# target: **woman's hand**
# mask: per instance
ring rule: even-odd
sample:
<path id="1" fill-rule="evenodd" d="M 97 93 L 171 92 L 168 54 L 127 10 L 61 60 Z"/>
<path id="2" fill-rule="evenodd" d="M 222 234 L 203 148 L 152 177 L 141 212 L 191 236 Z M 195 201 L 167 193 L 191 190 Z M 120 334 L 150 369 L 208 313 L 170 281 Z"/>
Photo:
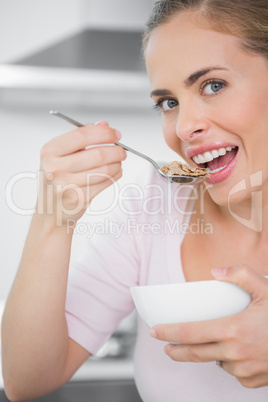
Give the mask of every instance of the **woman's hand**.
<path id="1" fill-rule="evenodd" d="M 244 387 L 255 388 L 268 385 L 268 280 L 252 269 L 245 266 L 238 266 L 225 269 L 216 269 L 212 271 L 215 279 L 230 282 L 236 284 L 252 295 L 252 301 L 249 307 L 244 311 L 235 315 L 212 321 L 176 324 L 172 325 L 160 325 L 151 329 L 150 334 L 159 340 L 182 343 L 181 345 L 175 345 L 169 344 L 165 346 L 165 352 L 172 360 L 184 362 L 198 362 L 221 361 L 223 369 L 235 377 Z"/>
<path id="2" fill-rule="evenodd" d="M 42 214 L 51 217 L 54 223 L 58 226 L 64 225 L 68 220 L 72 220 L 76 221 L 81 218 L 87 207 L 96 195 L 119 179 L 122 175 L 121 163 L 126 157 L 126 152 L 121 146 L 109 146 L 119 140 L 121 136 L 119 132 L 109 126 L 107 122 L 101 122 L 95 125 L 88 125 L 69 132 L 53 139 L 44 145 L 41 151 L 41 156 L 40 181 L 38 200 L 36 210 L 38 214 Z M 105 146 L 101 144 L 110 144 Z"/>

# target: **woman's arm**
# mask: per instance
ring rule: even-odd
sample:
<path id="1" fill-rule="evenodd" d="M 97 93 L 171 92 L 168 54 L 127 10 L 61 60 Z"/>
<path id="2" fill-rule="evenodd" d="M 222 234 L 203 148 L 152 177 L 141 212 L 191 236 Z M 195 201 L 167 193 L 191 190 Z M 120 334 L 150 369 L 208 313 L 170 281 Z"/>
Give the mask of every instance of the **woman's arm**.
<path id="1" fill-rule="evenodd" d="M 125 157 L 125 152 L 121 147 L 115 146 L 94 147 L 86 150 L 85 147 L 92 145 L 113 143 L 119 140 L 116 132 L 104 123 L 99 126 L 89 126 L 78 129 L 54 139 L 44 146 L 41 155 L 41 173 L 42 179 L 35 213 L 31 223 L 19 269 L 7 301 L 2 323 L 2 352 L 3 374 L 6 392 L 10 400 L 17 401 L 39 397 L 52 391 L 66 382 L 89 355 L 87 351 L 69 338 L 65 315 L 65 303 L 72 235 L 68 222 L 77 220 L 82 216 L 90 202 L 98 193 L 121 177 L 121 162 Z"/>

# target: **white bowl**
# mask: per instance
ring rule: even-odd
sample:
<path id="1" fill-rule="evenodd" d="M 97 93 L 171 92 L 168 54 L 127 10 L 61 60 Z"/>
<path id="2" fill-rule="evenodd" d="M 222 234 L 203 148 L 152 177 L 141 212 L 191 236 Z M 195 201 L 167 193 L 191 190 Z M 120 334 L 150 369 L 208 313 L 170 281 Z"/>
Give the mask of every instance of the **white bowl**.
<path id="1" fill-rule="evenodd" d="M 236 285 L 230 283 L 213 280 L 209 281 L 191 282 L 173 284 L 149 286 L 139 286 L 130 288 L 131 294 L 138 312 L 140 316 L 150 328 L 156 325 L 198 321 L 211 320 L 235 314 L 240 312 L 247 308 L 251 301 L 251 297 L 247 292 Z"/>

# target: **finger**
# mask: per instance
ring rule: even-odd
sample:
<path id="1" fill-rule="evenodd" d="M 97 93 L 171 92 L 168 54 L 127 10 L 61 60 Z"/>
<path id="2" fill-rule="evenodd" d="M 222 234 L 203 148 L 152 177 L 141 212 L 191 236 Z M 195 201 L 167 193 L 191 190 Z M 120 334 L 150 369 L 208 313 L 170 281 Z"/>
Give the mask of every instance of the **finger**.
<path id="1" fill-rule="evenodd" d="M 98 184 L 104 181 L 111 180 L 109 181 L 114 182 L 114 178 L 118 173 L 122 171 L 121 163 L 111 163 L 113 164 L 106 165 L 102 167 L 90 170 L 90 171 L 73 174 L 68 175 L 68 182 L 69 182 L 77 186 L 82 187 L 90 186 Z"/>
<path id="2" fill-rule="evenodd" d="M 237 379 L 241 384 L 242 385 L 247 388 L 253 389 L 262 387 L 267 386 L 267 375 L 265 374 L 248 378 L 237 378 Z"/>
<path id="3" fill-rule="evenodd" d="M 165 346 L 164 350 L 167 355 L 173 360 L 183 362 L 207 362 L 219 360 L 224 360 L 224 355 L 222 345 L 218 343 L 211 343 L 209 344 L 187 345 L 177 345 L 169 344 Z"/>
<path id="4" fill-rule="evenodd" d="M 114 143 L 118 141 L 121 137 L 121 134 L 116 130 L 108 126 L 98 125 L 87 125 L 56 137 L 44 145 L 41 151 L 41 156 L 46 157 L 47 155 L 56 156 L 61 156 L 71 154 L 92 145 Z"/>
<path id="5" fill-rule="evenodd" d="M 100 121 L 95 123 L 94 124 L 94 125 L 105 126 L 109 126 L 108 122 L 106 121 Z"/>
<path id="6" fill-rule="evenodd" d="M 249 388 L 253 388 L 260 387 L 267 384 L 267 361 L 261 360 L 257 361 L 240 361 L 236 362 L 230 361 L 222 361 L 222 367 L 226 372 L 235 377 L 236 377 L 239 382 L 244 386 Z"/>
<path id="7" fill-rule="evenodd" d="M 263 276 L 256 271 L 249 267 L 245 265 L 239 265 L 234 267 L 224 268 L 214 268 L 212 271 L 213 276 L 218 280 L 229 282 L 237 285 L 246 291 L 252 296 L 252 300 L 256 301 L 268 296 L 268 279 Z"/>
<path id="8" fill-rule="evenodd" d="M 126 151 L 122 147 L 118 146 L 101 146 L 92 148 L 78 152 L 74 154 L 65 156 L 61 158 L 60 163 L 60 169 L 63 171 L 68 171 L 73 173 L 85 171 L 96 168 L 102 166 L 122 161 L 126 159 L 127 155 Z"/>
<path id="9" fill-rule="evenodd" d="M 155 326 L 150 330 L 150 334 L 157 339 L 169 342 L 175 342 L 185 344 L 198 344 L 214 342 L 220 342 L 228 336 L 227 330 L 232 324 L 232 316 L 222 318 L 213 320 L 196 322 L 175 324 L 161 325 Z"/>
<path id="10" fill-rule="evenodd" d="M 244 387 L 253 389 L 262 387 L 267 386 L 267 375 L 266 373 L 264 374 L 258 375 L 250 377 L 236 377 L 237 379 Z"/>

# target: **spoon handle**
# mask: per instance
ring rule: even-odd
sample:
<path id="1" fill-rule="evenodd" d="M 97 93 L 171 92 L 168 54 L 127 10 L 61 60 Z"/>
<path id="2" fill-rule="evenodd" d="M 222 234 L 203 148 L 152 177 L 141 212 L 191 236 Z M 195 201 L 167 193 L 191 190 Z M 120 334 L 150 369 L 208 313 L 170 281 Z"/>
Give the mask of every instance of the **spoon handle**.
<path id="1" fill-rule="evenodd" d="M 140 157 L 145 159 L 151 163 L 156 169 L 160 169 L 159 165 L 152 159 L 146 155 L 143 154 L 123 144 L 119 142 L 116 142 L 115 144 L 120 146 L 126 150 L 133 153 L 134 154 Z"/>
<path id="2" fill-rule="evenodd" d="M 154 160 L 147 156 L 119 142 L 116 142 L 115 145 L 119 145 L 120 146 L 126 150 L 134 154 L 147 160 L 148 161 L 158 170 L 160 169 L 158 165 Z M 54 115 L 61 118 L 74 125 L 78 127 L 83 127 L 84 125 L 65 115 L 57 111 L 50 111 L 49 113 L 52 115 Z"/>
<path id="3" fill-rule="evenodd" d="M 57 111 L 51 110 L 49 113 L 49 114 L 54 115 L 61 118 L 74 125 L 78 127 L 83 127 L 84 125 L 65 115 Z"/>

